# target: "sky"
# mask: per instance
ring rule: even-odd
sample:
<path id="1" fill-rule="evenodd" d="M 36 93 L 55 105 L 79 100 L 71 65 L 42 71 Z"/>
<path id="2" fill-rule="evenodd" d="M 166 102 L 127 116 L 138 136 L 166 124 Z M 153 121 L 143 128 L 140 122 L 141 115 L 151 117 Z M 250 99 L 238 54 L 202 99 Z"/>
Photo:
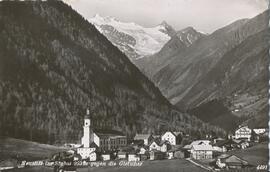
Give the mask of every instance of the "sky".
<path id="1" fill-rule="evenodd" d="M 159 24 L 163 21 L 165 21 L 177 30 L 179 30 L 191 26 L 202 32 L 210 33 L 239 19 L 246 18 L 251 18 L 266 10 L 268 6 L 268 0 L 63 0 L 67 3 L 74 9 L 87 19 L 92 17 L 96 14 L 103 16 L 111 16 L 116 18 L 121 21 L 128 22 L 134 22 L 147 27 L 152 27 Z"/>

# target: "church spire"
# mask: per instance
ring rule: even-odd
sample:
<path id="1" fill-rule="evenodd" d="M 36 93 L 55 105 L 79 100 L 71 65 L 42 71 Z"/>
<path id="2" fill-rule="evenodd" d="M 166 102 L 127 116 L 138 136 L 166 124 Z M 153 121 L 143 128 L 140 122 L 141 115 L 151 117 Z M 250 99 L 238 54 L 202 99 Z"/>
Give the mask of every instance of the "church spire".
<path id="1" fill-rule="evenodd" d="M 90 111 L 88 107 L 86 111 L 85 119 L 90 119 Z"/>

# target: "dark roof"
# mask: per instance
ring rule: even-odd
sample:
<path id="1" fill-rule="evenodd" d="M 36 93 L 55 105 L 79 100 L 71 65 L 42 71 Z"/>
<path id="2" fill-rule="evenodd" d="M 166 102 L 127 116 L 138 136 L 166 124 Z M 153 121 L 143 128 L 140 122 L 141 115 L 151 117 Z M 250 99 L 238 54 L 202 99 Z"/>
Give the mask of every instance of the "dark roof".
<path id="1" fill-rule="evenodd" d="M 214 145 L 219 147 L 222 146 L 228 145 L 231 144 L 240 144 L 235 141 L 231 139 L 229 140 L 225 140 L 219 141 L 215 144 Z"/>
<path id="2" fill-rule="evenodd" d="M 90 148 L 98 148 L 98 147 L 95 142 L 93 142 L 90 144 Z"/>
<path id="3" fill-rule="evenodd" d="M 134 140 L 141 140 L 148 139 L 152 137 L 152 134 L 136 134 L 134 138 Z"/>
<path id="4" fill-rule="evenodd" d="M 222 158 L 220 158 L 221 162 L 225 163 L 229 165 L 248 165 L 248 162 L 234 155 L 232 155 Z"/>
<path id="5" fill-rule="evenodd" d="M 98 136 L 101 135 L 113 135 L 111 136 L 115 135 L 116 137 L 116 135 L 121 136 L 125 136 L 122 132 L 114 130 L 108 130 L 94 129 L 94 131 Z"/>
<path id="6" fill-rule="evenodd" d="M 162 146 L 164 144 L 168 144 L 170 143 L 166 140 L 162 140 L 158 138 L 153 140 L 152 140 L 149 145 L 151 145 L 154 141 L 157 145 Z"/>

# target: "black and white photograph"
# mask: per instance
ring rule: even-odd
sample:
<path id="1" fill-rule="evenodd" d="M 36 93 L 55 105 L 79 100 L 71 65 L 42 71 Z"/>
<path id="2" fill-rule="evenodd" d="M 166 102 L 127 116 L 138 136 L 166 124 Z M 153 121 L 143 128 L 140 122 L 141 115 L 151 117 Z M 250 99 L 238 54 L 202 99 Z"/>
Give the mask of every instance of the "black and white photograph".
<path id="1" fill-rule="evenodd" d="M 269 134 L 270 32 L 270 22 L 269 0 L 0 0 L 0 172 L 161 172 L 269 172 Z"/>

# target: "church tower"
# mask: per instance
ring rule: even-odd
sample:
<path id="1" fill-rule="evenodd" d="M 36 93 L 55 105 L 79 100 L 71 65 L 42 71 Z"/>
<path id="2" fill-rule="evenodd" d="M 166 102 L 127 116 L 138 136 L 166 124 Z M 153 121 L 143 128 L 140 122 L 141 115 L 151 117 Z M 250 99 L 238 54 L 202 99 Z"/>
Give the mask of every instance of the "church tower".
<path id="1" fill-rule="evenodd" d="M 92 133 L 91 126 L 90 111 L 91 110 L 87 109 L 86 115 L 84 119 L 83 134 L 83 136 L 81 140 L 81 144 L 83 144 L 83 147 L 90 147 L 91 141 L 91 133 L 92 135 L 91 131 Z"/>

